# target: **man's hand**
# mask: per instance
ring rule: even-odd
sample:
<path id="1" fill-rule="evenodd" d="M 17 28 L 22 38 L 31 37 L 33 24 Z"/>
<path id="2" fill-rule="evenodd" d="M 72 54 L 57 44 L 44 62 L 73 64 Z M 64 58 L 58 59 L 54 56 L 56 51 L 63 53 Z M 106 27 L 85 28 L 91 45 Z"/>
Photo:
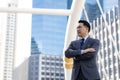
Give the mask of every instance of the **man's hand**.
<path id="1" fill-rule="evenodd" d="M 93 48 L 88 48 L 84 50 L 83 49 L 83 53 L 94 52 L 95 52 L 95 49 Z"/>

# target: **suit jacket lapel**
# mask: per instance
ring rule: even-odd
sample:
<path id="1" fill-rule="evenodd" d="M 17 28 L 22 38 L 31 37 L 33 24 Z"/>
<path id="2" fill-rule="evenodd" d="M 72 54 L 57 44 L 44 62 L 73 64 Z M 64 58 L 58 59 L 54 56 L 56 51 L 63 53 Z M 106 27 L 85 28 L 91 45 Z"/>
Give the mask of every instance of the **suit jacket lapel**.
<path id="1" fill-rule="evenodd" d="M 77 43 L 79 45 L 77 45 L 80 50 L 81 47 L 80 38 Z"/>

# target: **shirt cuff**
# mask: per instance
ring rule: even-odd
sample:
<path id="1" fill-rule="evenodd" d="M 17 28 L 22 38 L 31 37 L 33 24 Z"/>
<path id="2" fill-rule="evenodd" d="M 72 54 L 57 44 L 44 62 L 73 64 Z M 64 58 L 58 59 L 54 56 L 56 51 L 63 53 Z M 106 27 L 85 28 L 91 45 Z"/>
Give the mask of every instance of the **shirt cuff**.
<path id="1" fill-rule="evenodd" d="M 81 50 L 81 54 L 83 54 L 83 50 Z"/>

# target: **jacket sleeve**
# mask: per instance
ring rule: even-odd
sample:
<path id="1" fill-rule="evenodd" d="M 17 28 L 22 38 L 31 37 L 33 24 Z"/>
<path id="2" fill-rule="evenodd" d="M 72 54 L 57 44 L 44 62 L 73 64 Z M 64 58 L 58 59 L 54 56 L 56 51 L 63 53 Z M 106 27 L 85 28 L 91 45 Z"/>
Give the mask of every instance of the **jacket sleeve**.
<path id="1" fill-rule="evenodd" d="M 68 58 L 71 58 L 76 57 L 81 55 L 81 50 L 80 49 L 76 50 L 75 49 L 73 45 L 75 43 L 73 42 L 72 41 L 68 48 L 65 52 L 65 56 Z"/>
<path id="2" fill-rule="evenodd" d="M 93 43 L 93 45 L 89 48 L 94 48 L 95 50 L 95 52 L 90 52 L 83 54 L 79 56 L 78 56 L 80 60 L 86 60 L 92 58 L 97 55 L 99 48 L 100 44 L 99 40 L 95 40 Z"/>

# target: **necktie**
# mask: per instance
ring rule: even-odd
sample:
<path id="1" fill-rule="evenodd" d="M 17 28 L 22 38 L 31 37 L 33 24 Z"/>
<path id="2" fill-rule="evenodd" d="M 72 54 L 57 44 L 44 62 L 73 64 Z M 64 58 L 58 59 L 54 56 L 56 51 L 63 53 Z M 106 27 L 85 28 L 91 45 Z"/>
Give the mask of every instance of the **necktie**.
<path id="1" fill-rule="evenodd" d="M 84 40 L 86 39 L 82 38 L 81 41 L 81 46 L 85 45 L 84 44 Z"/>

